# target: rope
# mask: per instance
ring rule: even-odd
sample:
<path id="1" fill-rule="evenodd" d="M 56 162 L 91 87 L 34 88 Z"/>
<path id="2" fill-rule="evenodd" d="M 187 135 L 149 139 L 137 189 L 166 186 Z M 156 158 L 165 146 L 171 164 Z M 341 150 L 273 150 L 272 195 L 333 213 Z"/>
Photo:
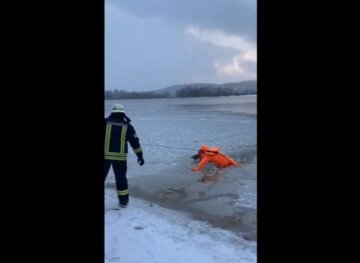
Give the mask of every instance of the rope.
<path id="1" fill-rule="evenodd" d="M 169 146 L 154 144 L 141 143 L 141 145 L 145 145 L 159 147 L 174 149 L 187 150 L 196 151 L 196 152 L 200 149 L 191 148 L 179 147 Z M 252 149 L 256 146 L 252 145 L 254 146 L 245 146 L 247 145 L 238 147 L 240 149 Z M 226 148 L 230 146 L 225 146 L 221 148 Z"/>
<path id="2" fill-rule="evenodd" d="M 201 140 L 204 142 L 208 142 L 212 141 L 225 139 L 227 138 L 236 136 L 241 135 L 252 133 L 254 133 L 254 131 L 249 132 L 241 133 L 225 136 L 225 137 L 207 140 Z M 195 142 L 199 142 L 201 141 L 195 140 L 193 141 Z"/>
<path id="3" fill-rule="evenodd" d="M 145 145 L 159 147 L 170 148 L 174 149 L 189 150 L 194 151 L 198 151 L 198 149 L 192 148 L 177 147 L 169 146 L 161 145 L 151 144 L 141 143 L 141 145 Z"/>

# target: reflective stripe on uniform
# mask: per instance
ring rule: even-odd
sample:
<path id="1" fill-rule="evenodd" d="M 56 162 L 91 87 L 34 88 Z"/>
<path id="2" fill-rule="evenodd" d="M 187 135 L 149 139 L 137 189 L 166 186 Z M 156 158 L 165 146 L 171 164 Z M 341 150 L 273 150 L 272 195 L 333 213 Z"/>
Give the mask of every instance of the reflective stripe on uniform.
<path id="1" fill-rule="evenodd" d="M 139 148 L 133 149 L 134 153 L 138 153 L 142 152 L 142 150 L 140 146 Z"/>
<path id="2" fill-rule="evenodd" d="M 123 161 L 127 161 L 127 157 L 125 156 L 119 156 L 105 155 L 104 159 L 106 160 L 110 160 Z"/>
<path id="3" fill-rule="evenodd" d="M 110 139 L 111 133 L 111 124 L 108 123 L 106 127 L 105 142 L 105 153 L 109 152 Z"/>
<path id="4" fill-rule="evenodd" d="M 121 153 L 113 152 L 109 152 L 104 154 L 106 155 L 104 156 L 116 156 L 121 157 L 119 156 L 126 157 L 127 155 L 127 153 Z"/>
<path id="5" fill-rule="evenodd" d="M 128 189 L 124 190 L 118 190 L 117 192 L 119 196 L 128 195 L 129 193 Z"/>
<path id="6" fill-rule="evenodd" d="M 126 136 L 127 130 L 127 126 L 123 126 L 121 133 L 120 152 L 120 153 L 124 153 L 125 152 Z"/>

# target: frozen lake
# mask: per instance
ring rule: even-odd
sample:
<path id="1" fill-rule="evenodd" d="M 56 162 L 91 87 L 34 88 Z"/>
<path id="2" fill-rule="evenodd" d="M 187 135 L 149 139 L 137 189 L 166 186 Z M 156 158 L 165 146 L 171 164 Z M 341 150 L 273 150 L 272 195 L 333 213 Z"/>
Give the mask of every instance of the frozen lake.
<path id="1" fill-rule="evenodd" d="M 145 165 L 141 167 L 137 164 L 135 155 L 129 147 L 127 178 L 129 182 L 130 201 L 131 206 L 131 196 L 138 197 L 158 204 L 165 207 L 186 213 L 197 219 L 203 220 L 220 227 L 234 231 L 243 237 L 250 240 L 256 240 L 256 151 L 257 141 L 256 134 L 257 121 L 256 108 L 257 96 L 232 96 L 228 97 L 125 100 L 117 100 L 105 101 L 105 116 L 109 115 L 112 104 L 121 102 L 125 107 L 139 138 L 144 153 Z M 199 172 L 195 173 L 190 170 L 196 163 L 190 157 L 197 152 L 201 144 L 220 147 L 220 151 L 245 165 L 240 168 L 229 168 L 220 177 L 216 183 L 203 183 L 198 181 L 201 176 Z M 106 182 L 105 186 L 110 189 L 114 188 L 114 176 L 111 170 Z"/>

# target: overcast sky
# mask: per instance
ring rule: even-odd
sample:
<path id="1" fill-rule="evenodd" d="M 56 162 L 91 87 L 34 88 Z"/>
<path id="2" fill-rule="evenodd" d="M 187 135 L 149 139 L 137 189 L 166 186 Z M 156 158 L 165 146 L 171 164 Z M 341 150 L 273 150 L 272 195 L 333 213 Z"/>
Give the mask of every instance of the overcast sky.
<path id="1" fill-rule="evenodd" d="M 256 41 L 256 0 L 134 0 L 105 0 L 105 90 L 119 89 L 131 91 L 143 91 L 160 89 L 171 85 L 191 83 L 225 83 L 256 79 L 257 46 Z"/>

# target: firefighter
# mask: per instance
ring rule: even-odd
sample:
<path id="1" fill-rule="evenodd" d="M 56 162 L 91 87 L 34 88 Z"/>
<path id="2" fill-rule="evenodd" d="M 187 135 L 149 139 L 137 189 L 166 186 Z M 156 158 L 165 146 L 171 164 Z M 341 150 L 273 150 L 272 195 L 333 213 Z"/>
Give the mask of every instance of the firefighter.
<path id="1" fill-rule="evenodd" d="M 226 168 L 232 166 L 240 166 L 240 164 L 236 162 L 236 161 L 225 155 L 221 153 L 220 152 L 219 147 L 208 147 L 205 145 L 201 145 L 201 147 L 197 154 L 196 154 L 191 157 L 195 160 L 199 159 L 199 162 L 197 166 L 193 168 L 192 169 L 193 172 L 200 171 L 209 161 L 209 163 L 213 163 L 217 168 L 221 168 L 215 173 L 216 176 L 211 177 L 207 176 L 204 172 L 204 174 L 201 180 L 203 181 L 206 180 L 212 180 L 212 178 L 217 178 L 217 176 L 220 172 L 222 168 Z"/>
<path id="2" fill-rule="evenodd" d="M 131 120 L 127 116 L 123 104 L 114 104 L 109 117 L 105 119 L 105 141 L 104 148 L 105 152 L 104 157 L 104 180 L 105 180 L 112 164 L 113 172 L 114 170 L 117 192 L 118 198 L 120 206 L 124 208 L 127 207 L 129 200 L 128 184 L 126 175 L 127 169 L 128 141 L 137 157 L 137 160 L 140 166 L 144 165 L 143 153 L 137 136 L 134 127 L 130 124 Z"/>

